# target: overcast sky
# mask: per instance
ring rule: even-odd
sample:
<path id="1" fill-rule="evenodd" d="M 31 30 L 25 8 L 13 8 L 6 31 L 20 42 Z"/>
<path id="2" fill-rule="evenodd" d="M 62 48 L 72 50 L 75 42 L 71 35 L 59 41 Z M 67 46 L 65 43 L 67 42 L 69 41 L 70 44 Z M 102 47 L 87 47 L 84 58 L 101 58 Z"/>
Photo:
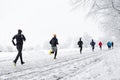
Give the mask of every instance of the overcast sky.
<path id="1" fill-rule="evenodd" d="M 3 44 L 10 44 L 11 46 L 11 41 L 12 37 L 16 34 L 18 29 L 22 29 L 23 30 L 23 34 L 26 36 L 27 40 L 26 42 L 31 45 L 36 44 L 40 44 L 47 40 L 51 40 L 49 39 L 51 38 L 53 33 L 56 33 L 60 41 L 61 41 L 66 38 L 76 36 L 82 36 L 82 34 L 86 32 L 92 36 L 97 38 L 99 34 L 99 32 L 98 28 L 94 27 L 97 25 L 93 22 L 92 23 L 92 19 L 85 21 L 85 14 L 84 10 L 75 10 L 71 11 L 72 7 L 69 3 L 69 0 L 0 0 L 0 43 Z"/>

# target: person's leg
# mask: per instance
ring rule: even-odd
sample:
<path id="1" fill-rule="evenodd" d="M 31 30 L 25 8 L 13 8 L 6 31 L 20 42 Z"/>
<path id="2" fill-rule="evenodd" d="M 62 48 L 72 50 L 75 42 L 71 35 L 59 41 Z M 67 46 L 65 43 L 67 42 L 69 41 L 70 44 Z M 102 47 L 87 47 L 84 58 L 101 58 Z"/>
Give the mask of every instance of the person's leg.
<path id="1" fill-rule="evenodd" d="M 18 53 L 14 61 L 15 65 L 16 64 L 18 59 L 20 55 L 20 49 L 18 45 L 17 46 Z"/>
<path id="2" fill-rule="evenodd" d="M 55 51 L 54 59 L 56 59 L 57 53 L 57 47 L 54 47 L 54 53 Z"/>
<path id="3" fill-rule="evenodd" d="M 22 56 L 22 52 L 20 55 L 21 64 L 25 64 L 24 63 Z"/>
<path id="4" fill-rule="evenodd" d="M 51 54 L 54 54 L 54 47 L 51 47 L 52 51 L 51 50 Z"/>
<path id="5" fill-rule="evenodd" d="M 15 65 L 16 64 L 18 59 L 20 55 L 19 56 L 19 51 L 14 61 Z"/>
<path id="6" fill-rule="evenodd" d="M 100 46 L 101 51 L 102 50 L 102 46 Z"/>
<path id="7" fill-rule="evenodd" d="M 82 45 L 80 48 L 80 53 L 82 53 Z"/>
<path id="8" fill-rule="evenodd" d="M 94 51 L 94 46 L 92 46 L 92 51 Z"/>
<path id="9" fill-rule="evenodd" d="M 108 50 L 109 49 L 112 47 L 108 46 Z"/>
<path id="10" fill-rule="evenodd" d="M 20 45 L 20 56 L 21 64 L 24 64 L 22 56 L 22 45 Z"/>

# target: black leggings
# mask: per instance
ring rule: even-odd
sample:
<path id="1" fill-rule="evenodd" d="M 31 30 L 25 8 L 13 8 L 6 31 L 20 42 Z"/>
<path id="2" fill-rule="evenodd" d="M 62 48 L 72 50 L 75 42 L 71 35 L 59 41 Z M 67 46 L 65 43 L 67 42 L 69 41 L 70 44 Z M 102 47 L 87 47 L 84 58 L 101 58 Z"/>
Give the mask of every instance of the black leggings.
<path id="1" fill-rule="evenodd" d="M 82 46 L 80 46 L 80 53 L 82 53 Z"/>
<path id="2" fill-rule="evenodd" d="M 22 50 L 23 46 L 21 45 L 17 45 L 18 54 L 17 55 L 14 61 L 16 63 L 19 57 L 20 57 L 21 63 L 22 64 L 23 63 L 22 54 Z"/>

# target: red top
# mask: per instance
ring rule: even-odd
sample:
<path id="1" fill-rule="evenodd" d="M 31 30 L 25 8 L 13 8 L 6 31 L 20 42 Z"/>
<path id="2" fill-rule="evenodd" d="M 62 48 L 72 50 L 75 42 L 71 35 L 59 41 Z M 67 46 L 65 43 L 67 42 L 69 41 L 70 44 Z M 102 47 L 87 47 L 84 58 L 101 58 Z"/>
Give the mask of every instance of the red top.
<path id="1" fill-rule="evenodd" d="M 99 46 L 102 46 L 102 42 L 99 42 Z"/>

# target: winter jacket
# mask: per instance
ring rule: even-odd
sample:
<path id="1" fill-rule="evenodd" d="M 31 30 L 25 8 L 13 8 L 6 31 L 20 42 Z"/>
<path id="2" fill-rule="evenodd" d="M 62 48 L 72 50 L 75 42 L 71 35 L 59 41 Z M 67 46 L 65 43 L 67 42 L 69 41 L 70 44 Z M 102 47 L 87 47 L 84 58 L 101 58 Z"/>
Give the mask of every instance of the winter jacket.
<path id="1" fill-rule="evenodd" d="M 22 34 L 16 34 L 12 39 L 13 44 L 15 45 L 17 44 L 18 46 L 20 44 L 21 45 L 24 43 L 22 42 L 26 40 L 26 39 L 24 35 Z M 16 39 L 16 44 L 14 42 L 14 39 Z"/>
<path id="2" fill-rule="evenodd" d="M 89 44 L 92 46 L 95 46 L 96 43 L 93 41 Z"/>
<path id="3" fill-rule="evenodd" d="M 56 47 L 56 46 L 58 43 L 58 41 L 56 37 L 53 37 L 50 41 L 50 43 L 52 47 Z"/>
<path id="4" fill-rule="evenodd" d="M 80 40 L 81 41 L 78 41 L 79 48 L 80 47 L 82 47 L 83 43 L 84 42 Z"/>
<path id="5" fill-rule="evenodd" d="M 107 46 L 111 47 L 112 43 L 111 45 L 111 42 L 107 42 Z"/>
<path id="6" fill-rule="evenodd" d="M 100 43 L 97 45 L 102 46 L 102 42 L 98 42 Z"/>

